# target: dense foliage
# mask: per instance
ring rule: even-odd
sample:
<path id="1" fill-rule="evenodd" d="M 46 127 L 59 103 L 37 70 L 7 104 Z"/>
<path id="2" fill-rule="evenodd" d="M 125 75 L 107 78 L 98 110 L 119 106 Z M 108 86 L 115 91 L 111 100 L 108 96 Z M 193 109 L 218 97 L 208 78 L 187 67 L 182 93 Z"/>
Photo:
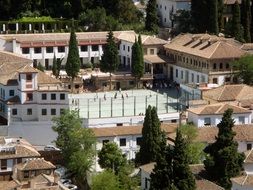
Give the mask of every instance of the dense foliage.
<path id="1" fill-rule="evenodd" d="M 233 109 L 229 109 L 224 112 L 221 122 L 217 126 L 219 129 L 218 135 L 214 143 L 209 145 L 205 148 L 205 152 L 209 155 L 205 161 L 204 160 L 205 167 L 210 177 L 220 185 L 226 189 L 226 190 L 231 189 L 232 185 L 230 178 L 240 175 L 243 168 L 243 162 L 245 158 L 244 153 L 237 153 L 238 146 L 238 142 L 234 141 L 234 137 L 236 134 L 232 129 L 234 125 L 234 121 L 232 118 Z"/>
<path id="2" fill-rule="evenodd" d="M 156 6 L 156 0 L 149 0 L 147 5 L 146 12 L 147 13 L 146 16 L 145 25 L 145 29 L 150 32 L 155 33 L 155 34 L 158 33 L 158 18 Z"/>

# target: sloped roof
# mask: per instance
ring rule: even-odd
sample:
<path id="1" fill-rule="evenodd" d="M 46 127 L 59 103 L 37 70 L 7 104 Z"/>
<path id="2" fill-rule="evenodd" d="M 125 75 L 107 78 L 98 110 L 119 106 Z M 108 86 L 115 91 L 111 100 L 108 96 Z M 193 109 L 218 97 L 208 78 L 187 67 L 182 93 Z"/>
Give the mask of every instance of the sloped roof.
<path id="1" fill-rule="evenodd" d="M 40 159 L 28 159 L 24 162 L 16 165 L 17 168 L 24 171 L 29 170 L 37 170 L 50 169 L 54 169 L 55 167 L 51 162 L 47 161 L 42 158 L 38 158 Z"/>
<path id="2" fill-rule="evenodd" d="M 232 181 L 242 186 L 252 186 L 253 184 L 253 175 L 244 174 L 244 175 L 238 177 L 232 178 L 231 177 L 231 181 Z"/>
<path id="3" fill-rule="evenodd" d="M 238 58 L 245 54 L 246 52 L 244 51 L 238 46 L 233 43 L 231 43 L 231 38 L 229 41 L 225 38 L 207 34 L 182 34 L 180 35 L 179 35 L 171 41 L 172 42 L 165 45 L 164 44 L 165 49 L 170 50 L 176 51 L 193 55 L 209 59 L 213 59 L 234 58 Z"/>
<path id="4" fill-rule="evenodd" d="M 93 131 L 96 137 L 110 137 L 117 136 L 134 135 L 141 135 L 142 133 L 142 125 L 138 125 L 140 126 L 121 126 L 113 127 L 95 128 L 91 128 Z M 178 126 L 178 124 L 168 124 L 162 123 L 161 126 L 162 130 L 166 132 L 166 133 L 170 133 L 175 132 L 175 131 Z"/>
<path id="5" fill-rule="evenodd" d="M 237 114 L 240 113 L 251 113 L 251 111 L 247 109 L 240 107 L 239 106 L 227 103 L 216 103 L 218 104 L 213 104 L 201 106 L 196 108 L 192 108 L 188 109 L 188 111 L 198 115 L 221 115 L 229 108 L 233 110 L 233 113 Z"/>
<path id="6" fill-rule="evenodd" d="M 245 158 L 244 162 L 247 163 L 253 163 L 253 149 L 249 150 L 245 152 L 244 153 L 246 158 Z"/>
<path id="7" fill-rule="evenodd" d="M 236 132 L 236 137 L 235 135 L 234 140 L 239 141 L 244 141 L 248 142 L 253 141 L 253 124 L 250 124 L 246 125 L 235 125 L 232 130 Z M 218 134 L 218 127 L 200 127 L 202 128 L 198 128 L 198 135 L 195 141 L 200 142 L 211 143 L 215 141 L 215 138 Z"/>
<path id="8" fill-rule="evenodd" d="M 241 84 L 237 84 L 239 85 L 225 85 L 212 89 L 205 91 L 203 91 L 203 96 L 204 100 L 206 98 L 221 102 L 224 101 L 240 101 L 241 104 L 242 102 L 242 106 L 246 106 L 253 101 L 253 87 L 247 85 Z"/>

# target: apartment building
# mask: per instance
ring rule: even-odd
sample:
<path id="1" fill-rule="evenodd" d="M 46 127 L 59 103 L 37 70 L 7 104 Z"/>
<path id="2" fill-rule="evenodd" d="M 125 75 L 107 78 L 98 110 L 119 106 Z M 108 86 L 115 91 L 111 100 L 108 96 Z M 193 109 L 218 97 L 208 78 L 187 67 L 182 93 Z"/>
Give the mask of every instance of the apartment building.
<path id="1" fill-rule="evenodd" d="M 13 121 L 46 121 L 51 120 L 52 117 L 60 115 L 61 110 L 68 108 L 68 91 L 61 87 L 61 82 L 58 80 L 49 76 L 43 72 L 40 71 L 32 67 L 32 61 L 28 59 L 24 58 L 19 55 L 3 51 L 1 51 L 0 55 L 0 115 L 1 120 L 0 120 L 2 124 L 8 124 Z"/>
<path id="2" fill-rule="evenodd" d="M 168 57 L 170 59 L 170 63 L 167 66 L 168 74 L 168 78 L 179 83 L 193 83 L 191 84 L 198 83 L 209 83 L 220 85 L 228 83 L 234 80 L 231 75 L 233 72 L 232 62 L 237 59 L 238 59 L 246 53 L 245 51 L 241 49 L 241 44 L 233 39 L 225 38 L 207 34 L 181 34 L 176 37 L 169 43 L 164 46 Z"/>

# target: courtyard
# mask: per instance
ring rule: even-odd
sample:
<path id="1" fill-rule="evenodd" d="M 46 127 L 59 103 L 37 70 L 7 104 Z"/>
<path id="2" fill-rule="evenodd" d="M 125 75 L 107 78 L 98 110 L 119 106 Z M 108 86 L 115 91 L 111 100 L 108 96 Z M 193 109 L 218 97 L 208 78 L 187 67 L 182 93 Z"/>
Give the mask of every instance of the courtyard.
<path id="1" fill-rule="evenodd" d="M 72 94 L 69 95 L 70 107 L 73 110 L 79 110 L 80 118 L 98 118 L 115 117 L 130 116 L 145 115 L 145 111 L 148 106 L 149 105 L 157 107 L 158 114 L 162 114 L 176 112 L 178 107 L 177 91 L 174 87 L 170 89 L 162 90 L 150 90 L 146 89 L 134 90 L 118 91 L 102 92 L 94 93 Z"/>

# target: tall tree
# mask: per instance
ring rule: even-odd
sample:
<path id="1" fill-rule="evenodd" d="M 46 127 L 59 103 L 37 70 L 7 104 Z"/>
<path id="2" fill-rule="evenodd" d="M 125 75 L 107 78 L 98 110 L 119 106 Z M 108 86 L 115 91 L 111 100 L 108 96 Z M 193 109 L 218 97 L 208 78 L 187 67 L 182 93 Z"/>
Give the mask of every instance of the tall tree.
<path id="1" fill-rule="evenodd" d="M 69 43 L 69 48 L 67 60 L 66 65 L 66 69 L 67 75 L 71 77 L 71 87 L 73 93 L 74 86 L 74 82 L 75 76 L 76 78 L 80 69 L 80 59 L 79 54 L 78 45 L 75 32 L 73 28 L 71 31 Z"/>
<path id="2" fill-rule="evenodd" d="M 241 7 L 241 11 L 242 9 L 241 13 L 242 13 L 241 17 L 241 21 L 243 28 L 243 35 L 245 42 L 251 42 L 251 36 L 250 32 L 251 22 L 251 1 L 249 0 L 242 0 Z"/>
<path id="3" fill-rule="evenodd" d="M 161 148 L 156 159 L 156 163 L 154 168 L 150 176 L 151 178 L 150 185 L 150 189 L 164 189 L 173 190 L 177 188 L 174 185 L 173 174 L 172 163 L 173 157 L 173 153 L 169 146 L 166 145 L 166 137 L 164 133 L 161 135 L 163 136 L 162 139 Z"/>
<path id="4" fill-rule="evenodd" d="M 127 161 L 116 143 L 109 142 L 105 144 L 104 144 L 101 150 L 98 154 L 98 158 L 99 158 L 98 162 L 101 167 L 106 169 L 110 169 L 117 174 L 118 174 L 121 168 L 122 167 L 126 165 Z"/>
<path id="5" fill-rule="evenodd" d="M 112 83 L 112 72 L 115 72 L 117 69 L 119 64 L 119 60 L 117 44 L 116 45 L 114 38 L 112 30 L 111 32 L 110 30 L 107 36 L 107 43 L 105 46 L 104 52 L 102 56 L 101 63 L 101 70 L 105 72 L 109 72 L 110 74 L 110 89 L 111 91 Z"/>
<path id="6" fill-rule="evenodd" d="M 233 6 L 232 24 L 232 33 L 236 40 L 241 41 L 243 41 L 243 33 L 241 23 L 241 18 L 240 7 L 238 1 L 236 0 L 235 4 Z"/>
<path id="7" fill-rule="evenodd" d="M 177 136 L 176 134 L 175 144 L 173 152 L 173 172 L 174 184 L 177 188 L 178 189 L 190 190 L 194 190 L 196 189 L 195 178 L 190 169 L 189 164 L 189 157 L 187 153 L 187 147 L 188 145 L 186 141 L 183 137 L 180 130 L 177 130 Z"/>
<path id="8" fill-rule="evenodd" d="M 157 115 L 155 107 L 151 108 L 150 104 L 146 110 L 143 127 L 142 130 L 142 139 L 140 147 L 140 151 L 138 155 L 137 160 L 141 165 L 149 163 L 153 161 L 155 161 L 155 159 L 159 150 L 161 141 L 161 133 L 160 122 Z"/>
<path id="9" fill-rule="evenodd" d="M 210 9 L 209 16 L 209 23 L 210 23 L 209 27 L 209 31 L 212 33 L 217 35 L 219 33 L 218 18 L 218 0 L 210 0 L 209 3 L 210 1 L 209 5 L 210 7 L 209 11 Z"/>
<path id="10" fill-rule="evenodd" d="M 135 82 L 138 89 L 138 84 L 141 77 L 143 76 L 144 72 L 144 68 L 143 51 L 142 49 L 141 38 L 139 34 L 138 41 L 135 38 L 135 42 L 132 47 L 132 74 L 135 78 Z"/>
<path id="11" fill-rule="evenodd" d="M 227 190 L 231 189 L 232 185 L 230 178 L 234 177 L 240 174 L 243 169 L 243 162 L 245 158 L 244 154 L 237 151 L 238 147 L 238 142 L 234 141 L 234 137 L 236 134 L 232 129 L 234 125 L 234 121 L 232 118 L 233 109 L 229 109 L 224 112 L 221 122 L 217 126 L 219 129 L 218 135 L 214 143 L 207 146 L 204 151 L 209 154 L 209 157 L 204 161 L 205 167 L 207 171 L 214 181 L 218 181 L 216 182 Z"/>
<path id="12" fill-rule="evenodd" d="M 191 9 L 192 21 L 195 34 L 196 33 L 206 32 L 208 30 L 209 16 L 205 13 L 209 12 L 208 0 L 192 0 L 191 3 Z"/>
<path id="13" fill-rule="evenodd" d="M 69 170 L 73 172 L 75 176 L 74 176 L 77 183 L 83 187 L 83 185 L 87 186 L 87 172 L 90 171 L 94 161 L 95 153 L 94 147 L 96 141 L 94 135 L 90 129 L 82 127 L 82 122 L 78 115 L 77 111 L 64 110 L 61 116 L 54 118 L 53 121 L 54 121 L 53 130 L 58 133 L 56 141 L 55 140 L 56 146 L 60 148 L 64 159 L 64 164 Z"/>
<path id="14" fill-rule="evenodd" d="M 224 10 L 224 0 L 218 0 L 218 21 L 219 31 L 222 31 L 224 28 L 223 12 Z"/>
<path id="15" fill-rule="evenodd" d="M 158 18 L 156 6 L 156 0 L 149 0 L 147 6 L 146 11 L 147 15 L 146 13 L 145 28 L 146 30 L 156 34 L 158 33 Z"/>

